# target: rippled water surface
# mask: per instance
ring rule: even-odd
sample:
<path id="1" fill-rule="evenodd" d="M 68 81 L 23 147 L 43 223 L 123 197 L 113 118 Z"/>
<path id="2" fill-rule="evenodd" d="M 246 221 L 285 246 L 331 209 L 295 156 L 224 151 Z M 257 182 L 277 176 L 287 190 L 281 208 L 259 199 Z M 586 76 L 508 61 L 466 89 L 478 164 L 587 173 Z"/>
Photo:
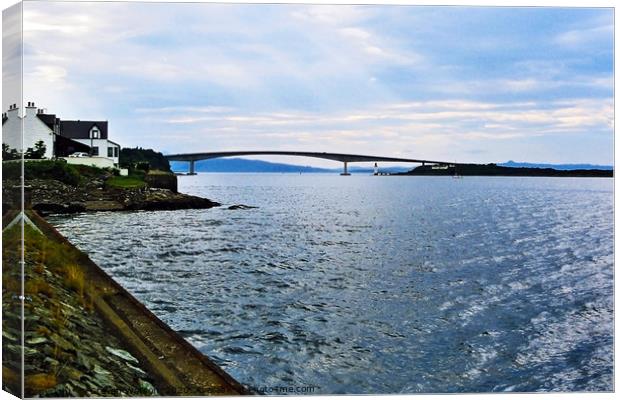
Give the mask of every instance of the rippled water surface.
<path id="1" fill-rule="evenodd" d="M 244 384 L 256 386 L 285 385 L 312 385 L 320 387 L 315 393 L 369 393 L 574 390 L 612 390 L 613 342 L 613 183 L 611 179 L 525 178 L 373 177 L 369 176 L 238 174 L 204 174 L 179 178 L 180 191 L 205 196 L 228 205 L 241 203 L 260 207 L 248 210 L 229 210 L 225 207 L 206 210 L 86 214 L 50 217 L 53 224 L 157 315 Z"/>

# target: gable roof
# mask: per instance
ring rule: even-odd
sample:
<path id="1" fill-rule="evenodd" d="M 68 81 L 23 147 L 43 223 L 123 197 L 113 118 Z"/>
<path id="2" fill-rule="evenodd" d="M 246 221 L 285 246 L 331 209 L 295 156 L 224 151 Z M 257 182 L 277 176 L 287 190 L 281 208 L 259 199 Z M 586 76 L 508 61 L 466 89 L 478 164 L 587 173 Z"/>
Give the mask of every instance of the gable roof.
<path id="1" fill-rule="evenodd" d="M 37 114 L 37 116 L 41 121 L 51 129 L 54 130 L 54 125 L 59 123 L 59 119 L 55 117 L 57 116 L 54 114 L 46 114 L 41 113 Z"/>
<path id="2" fill-rule="evenodd" d="M 108 135 L 108 121 L 70 121 L 60 120 L 60 135 L 72 139 L 90 139 L 90 131 L 92 127 L 96 125 L 100 131 L 100 139 L 107 139 Z"/>

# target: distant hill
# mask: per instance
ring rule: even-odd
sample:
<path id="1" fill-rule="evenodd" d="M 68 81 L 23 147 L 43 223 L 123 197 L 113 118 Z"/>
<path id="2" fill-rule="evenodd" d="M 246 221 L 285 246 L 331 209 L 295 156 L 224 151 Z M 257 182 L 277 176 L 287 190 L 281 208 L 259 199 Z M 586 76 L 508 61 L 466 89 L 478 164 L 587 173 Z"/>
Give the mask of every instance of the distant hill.
<path id="1" fill-rule="evenodd" d="M 582 164 L 541 164 L 537 163 L 517 162 L 511 160 L 504 163 L 498 163 L 497 165 L 499 166 L 517 168 L 551 168 L 557 170 L 591 170 L 595 169 L 600 170 L 613 170 L 613 166 L 604 165 Z"/>

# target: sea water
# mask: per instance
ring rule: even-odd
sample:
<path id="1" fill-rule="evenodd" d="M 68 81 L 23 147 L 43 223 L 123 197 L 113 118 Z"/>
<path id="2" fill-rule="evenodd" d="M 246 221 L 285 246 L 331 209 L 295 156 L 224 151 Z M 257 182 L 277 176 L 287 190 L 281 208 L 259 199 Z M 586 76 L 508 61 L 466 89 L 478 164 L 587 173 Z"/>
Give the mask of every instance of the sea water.
<path id="1" fill-rule="evenodd" d="M 48 218 L 58 229 L 159 317 L 243 384 L 254 387 L 313 387 L 311 393 L 404 393 L 518 391 L 608 391 L 613 389 L 613 183 L 611 179 L 566 178 L 446 177 L 395 177 L 276 174 L 201 174 L 179 177 L 179 190 L 221 202 L 224 206 L 205 210 L 88 213 Z M 259 208 L 229 210 L 236 203 Z"/>

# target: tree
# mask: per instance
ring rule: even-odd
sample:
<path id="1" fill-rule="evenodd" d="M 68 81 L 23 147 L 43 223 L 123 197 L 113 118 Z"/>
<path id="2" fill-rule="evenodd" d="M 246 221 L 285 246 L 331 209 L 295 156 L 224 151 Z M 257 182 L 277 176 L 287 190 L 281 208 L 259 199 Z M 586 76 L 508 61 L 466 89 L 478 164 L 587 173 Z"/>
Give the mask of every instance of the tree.
<path id="1" fill-rule="evenodd" d="M 138 169 L 147 171 L 149 170 L 160 170 L 162 171 L 171 172 L 169 163 L 162 153 L 149 149 L 144 149 L 140 147 L 134 148 L 122 148 L 120 152 L 120 161 L 121 167 L 130 169 L 130 171 Z M 145 163 L 149 166 L 138 166 L 139 163 Z"/>
<path id="2" fill-rule="evenodd" d="M 19 152 L 15 149 L 11 149 L 9 145 L 3 142 L 2 147 L 2 159 L 3 161 L 20 159 L 21 156 L 20 156 Z"/>
<path id="3" fill-rule="evenodd" d="M 45 143 L 41 140 L 35 143 L 35 146 L 34 151 L 32 148 L 28 148 L 24 154 L 24 158 L 29 159 L 43 159 L 46 151 L 46 147 Z"/>
<path id="4" fill-rule="evenodd" d="M 40 158 L 38 159 L 44 158 L 46 151 L 46 147 L 45 143 L 41 140 L 35 143 L 35 154 L 36 158 Z"/>

